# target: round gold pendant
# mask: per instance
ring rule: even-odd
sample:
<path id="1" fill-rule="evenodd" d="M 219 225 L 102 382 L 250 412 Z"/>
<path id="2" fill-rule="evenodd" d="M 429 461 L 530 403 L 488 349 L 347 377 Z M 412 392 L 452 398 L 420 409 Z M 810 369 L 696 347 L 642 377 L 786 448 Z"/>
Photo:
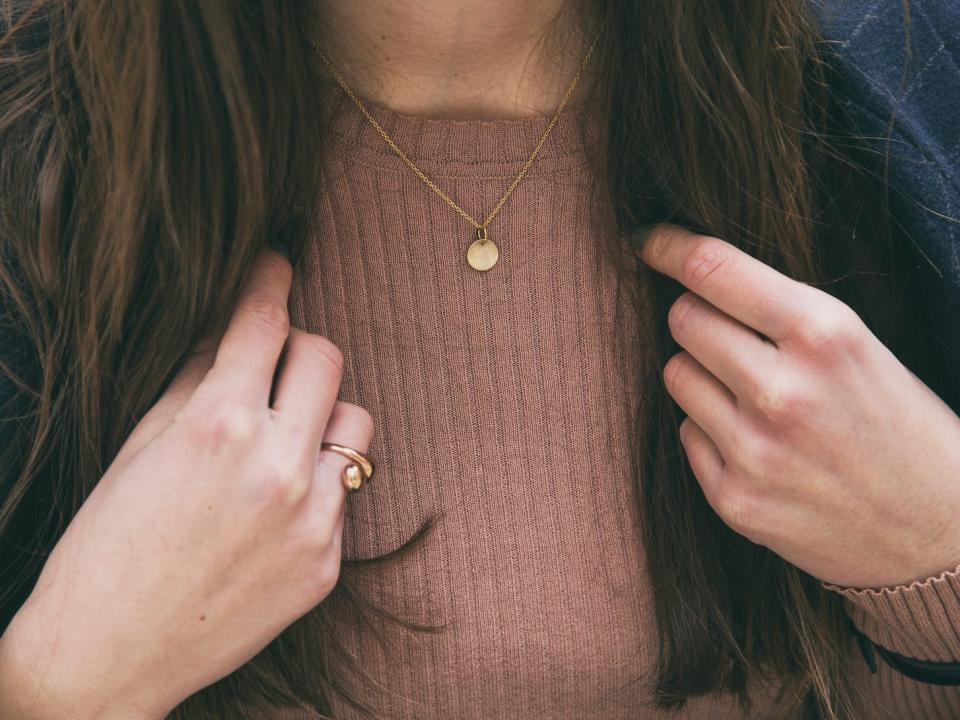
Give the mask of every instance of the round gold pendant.
<path id="1" fill-rule="evenodd" d="M 499 254 L 498 248 L 494 242 L 487 238 L 485 229 L 479 228 L 477 234 L 477 239 L 469 246 L 467 254 L 467 259 L 470 266 L 476 270 L 481 271 L 486 271 L 495 265 L 498 260 Z"/>

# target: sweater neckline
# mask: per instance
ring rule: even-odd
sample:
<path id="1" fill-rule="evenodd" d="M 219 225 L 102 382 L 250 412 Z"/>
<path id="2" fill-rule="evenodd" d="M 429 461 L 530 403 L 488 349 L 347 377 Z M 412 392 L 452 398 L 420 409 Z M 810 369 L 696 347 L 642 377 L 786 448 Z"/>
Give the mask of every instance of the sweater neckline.
<path id="1" fill-rule="evenodd" d="M 371 115 L 409 158 L 431 177 L 514 176 L 529 157 L 553 116 L 539 115 L 507 119 L 483 120 L 448 119 L 406 114 L 361 98 Z M 325 153 L 379 168 L 413 174 L 410 169 L 362 114 L 350 97 L 333 81 L 321 80 L 322 125 L 325 135 Z M 587 161 L 587 149 L 595 144 L 598 131 L 597 115 L 587 103 L 563 109 L 527 175 L 550 173 L 584 165 Z"/>

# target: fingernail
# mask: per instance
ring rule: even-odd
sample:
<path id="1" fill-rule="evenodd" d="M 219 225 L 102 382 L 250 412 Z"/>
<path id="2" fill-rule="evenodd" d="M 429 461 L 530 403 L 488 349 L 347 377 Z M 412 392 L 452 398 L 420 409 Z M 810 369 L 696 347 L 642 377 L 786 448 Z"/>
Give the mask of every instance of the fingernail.
<path id="1" fill-rule="evenodd" d="M 641 224 L 634 227 L 628 232 L 627 239 L 632 249 L 639 255 L 642 250 L 645 243 L 653 229 L 657 226 L 654 222 L 647 224 Z"/>

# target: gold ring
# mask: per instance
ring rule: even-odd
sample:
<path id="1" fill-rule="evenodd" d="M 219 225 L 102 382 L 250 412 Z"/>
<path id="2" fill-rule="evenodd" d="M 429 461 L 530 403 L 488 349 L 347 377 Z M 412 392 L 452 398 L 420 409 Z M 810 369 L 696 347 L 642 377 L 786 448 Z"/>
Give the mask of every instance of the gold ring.
<path id="1" fill-rule="evenodd" d="M 374 462 L 371 457 L 351 448 L 324 441 L 321 445 L 321 450 L 331 450 L 347 457 L 353 462 L 344 469 L 343 480 L 347 490 L 354 491 L 361 489 L 365 483 L 371 480 L 374 472 Z"/>

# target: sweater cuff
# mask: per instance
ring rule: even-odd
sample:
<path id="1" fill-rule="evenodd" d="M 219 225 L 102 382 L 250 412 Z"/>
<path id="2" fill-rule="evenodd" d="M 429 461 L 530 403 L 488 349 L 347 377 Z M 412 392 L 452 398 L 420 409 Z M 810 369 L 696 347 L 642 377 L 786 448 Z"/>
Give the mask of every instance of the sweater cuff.
<path id="1" fill-rule="evenodd" d="M 960 662 L 960 566 L 933 577 L 905 585 L 875 589 L 844 587 L 822 582 L 824 588 L 839 593 L 843 598 L 844 606 L 855 626 L 876 644 L 900 654 L 920 660 L 940 662 Z"/>

